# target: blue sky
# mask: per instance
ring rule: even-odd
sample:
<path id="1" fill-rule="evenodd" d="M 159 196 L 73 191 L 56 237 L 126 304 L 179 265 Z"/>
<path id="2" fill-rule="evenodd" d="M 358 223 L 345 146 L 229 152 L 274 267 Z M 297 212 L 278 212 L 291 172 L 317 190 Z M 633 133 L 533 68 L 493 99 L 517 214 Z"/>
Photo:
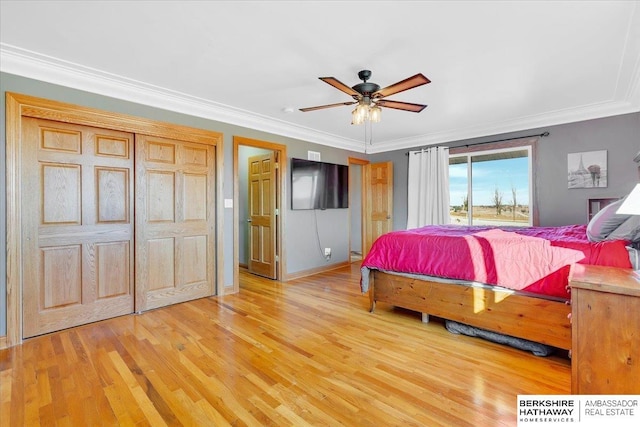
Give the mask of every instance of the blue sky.
<path id="1" fill-rule="evenodd" d="M 518 204 L 529 204 L 528 175 L 528 158 L 520 157 L 511 159 L 493 160 L 473 163 L 473 186 L 474 190 L 473 199 L 473 205 L 494 205 L 493 198 L 496 186 L 503 195 L 502 202 L 510 205 L 512 198 L 512 186 L 516 187 L 516 198 Z M 467 164 L 450 165 L 450 205 L 461 205 L 467 192 Z"/>

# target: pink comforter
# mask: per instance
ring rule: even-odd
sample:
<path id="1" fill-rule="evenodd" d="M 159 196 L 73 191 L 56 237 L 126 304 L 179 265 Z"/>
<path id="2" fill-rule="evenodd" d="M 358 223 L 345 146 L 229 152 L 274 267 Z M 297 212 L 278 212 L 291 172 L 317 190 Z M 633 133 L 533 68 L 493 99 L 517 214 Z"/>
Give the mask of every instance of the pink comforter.
<path id="1" fill-rule="evenodd" d="M 628 242 L 620 241 L 588 242 L 585 224 L 559 227 L 534 227 L 430 226 L 409 230 L 390 232 L 377 239 L 362 264 L 364 268 L 419 274 L 498 285 L 512 289 L 565 298 L 569 299 L 568 281 L 571 265 L 575 263 L 602 265 L 630 268 L 631 264 L 625 247 Z"/>

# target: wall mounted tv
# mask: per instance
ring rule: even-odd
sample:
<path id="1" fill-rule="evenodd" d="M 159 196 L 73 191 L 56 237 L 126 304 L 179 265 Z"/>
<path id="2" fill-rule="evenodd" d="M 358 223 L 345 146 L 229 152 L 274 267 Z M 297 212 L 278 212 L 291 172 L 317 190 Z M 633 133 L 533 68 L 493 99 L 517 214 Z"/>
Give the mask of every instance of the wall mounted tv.
<path id="1" fill-rule="evenodd" d="M 329 209 L 348 208 L 348 166 L 323 162 L 292 158 L 291 163 L 291 210 Z"/>

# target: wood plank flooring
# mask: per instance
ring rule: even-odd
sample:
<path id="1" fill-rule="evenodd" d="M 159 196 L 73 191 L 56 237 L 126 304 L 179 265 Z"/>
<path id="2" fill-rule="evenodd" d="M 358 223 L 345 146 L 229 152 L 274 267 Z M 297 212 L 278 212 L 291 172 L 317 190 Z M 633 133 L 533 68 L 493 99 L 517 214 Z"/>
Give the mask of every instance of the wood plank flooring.
<path id="1" fill-rule="evenodd" d="M 368 297 L 360 293 L 358 264 L 283 284 L 242 273 L 239 294 L 201 299 L 135 315 L 124 316 L 31 339 L 20 346 L 0 351 L 0 423 L 3 427 L 48 425 L 69 426 L 127 425 L 272 426 L 515 426 L 517 394 L 570 394 L 570 362 L 563 353 L 545 358 L 480 339 L 450 334 L 439 321 L 421 324 L 419 314 L 379 304 L 374 314 L 368 313 Z"/>

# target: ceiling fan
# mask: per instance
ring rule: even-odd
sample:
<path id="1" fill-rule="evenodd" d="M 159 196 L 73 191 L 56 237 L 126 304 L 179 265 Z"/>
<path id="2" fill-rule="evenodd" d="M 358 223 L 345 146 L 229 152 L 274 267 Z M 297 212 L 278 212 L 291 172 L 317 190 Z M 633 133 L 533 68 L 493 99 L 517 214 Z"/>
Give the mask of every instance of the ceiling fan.
<path id="1" fill-rule="evenodd" d="M 379 85 L 368 81 L 372 74 L 370 70 L 363 70 L 358 73 L 358 77 L 364 81 L 352 87 L 347 86 L 333 77 L 320 77 L 319 79 L 329 84 L 339 90 L 351 96 L 355 101 L 337 103 L 305 108 L 301 108 L 300 111 L 306 112 L 346 105 L 350 105 L 359 104 L 352 112 L 352 124 L 360 124 L 367 120 L 374 122 L 380 122 L 381 111 L 380 107 L 390 108 L 419 113 L 426 107 L 426 105 L 382 99 L 388 96 L 429 83 L 429 79 L 420 73 L 391 85 L 381 89 Z"/>

